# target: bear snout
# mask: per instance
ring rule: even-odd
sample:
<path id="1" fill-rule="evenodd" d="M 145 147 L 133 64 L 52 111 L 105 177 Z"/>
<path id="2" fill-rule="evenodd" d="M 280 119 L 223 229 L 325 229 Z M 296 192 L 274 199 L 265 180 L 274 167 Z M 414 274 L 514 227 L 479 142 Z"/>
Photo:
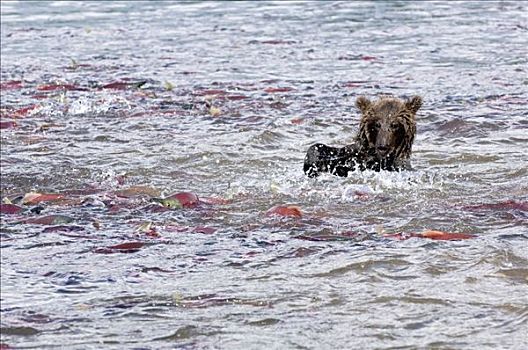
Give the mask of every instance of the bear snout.
<path id="1" fill-rule="evenodd" d="M 388 145 L 383 144 L 383 145 L 376 146 L 376 153 L 382 158 L 386 156 L 389 152 L 390 148 Z"/>

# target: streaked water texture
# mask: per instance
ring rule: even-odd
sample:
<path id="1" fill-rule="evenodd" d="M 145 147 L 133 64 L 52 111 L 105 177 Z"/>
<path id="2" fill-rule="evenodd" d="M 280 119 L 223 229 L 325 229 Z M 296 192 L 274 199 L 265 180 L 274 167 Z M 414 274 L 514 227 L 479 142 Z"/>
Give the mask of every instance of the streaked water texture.
<path id="1" fill-rule="evenodd" d="M 528 329 L 528 15 L 527 3 L 518 1 L 360 2 L 6 2 L 1 2 L 1 196 L 16 204 L 30 192 L 61 195 L 59 200 L 26 203 L 20 213 L 1 215 L 1 343 L 4 348 L 57 349 L 384 349 L 526 349 Z M 360 94 L 374 98 L 385 93 L 403 98 L 418 94 L 424 97 L 412 159 L 415 171 L 400 173 L 355 173 L 347 179 L 328 176 L 308 180 L 301 171 L 304 152 L 315 141 L 338 146 L 352 141 L 359 121 L 353 102 Z M 178 192 L 193 192 L 203 201 L 197 206 L 165 210 L 150 199 Z M 475 235 L 472 239 L 443 241 L 407 236 L 429 230 Z M 298 217 L 268 215 L 275 205 L 294 206 Z"/>

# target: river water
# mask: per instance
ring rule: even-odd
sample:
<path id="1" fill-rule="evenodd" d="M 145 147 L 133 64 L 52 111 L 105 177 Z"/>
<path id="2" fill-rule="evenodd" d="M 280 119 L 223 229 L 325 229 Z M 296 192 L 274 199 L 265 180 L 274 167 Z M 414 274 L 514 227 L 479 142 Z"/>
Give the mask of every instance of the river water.
<path id="1" fill-rule="evenodd" d="M 526 349 L 528 329 L 528 5 L 523 2 L 398 2 L 40 2 L 1 2 L 1 198 L 23 211 L 12 213 L 5 204 L 1 217 L 1 349 L 263 349 L 426 349 Z M 353 173 L 347 179 L 327 175 L 310 180 L 301 172 L 305 150 L 316 141 L 339 146 L 352 142 L 360 117 L 353 104 L 360 94 L 375 98 L 384 93 L 404 98 L 417 94 L 423 96 L 412 157 L 414 171 L 398 173 Z M 153 202 L 151 197 L 165 197 L 178 192 L 192 192 L 201 199 L 198 205 L 168 210 Z M 468 240 L 438 240 L 408 236 L 429 230 L 472 235 Z M 295 216 L 270 215 L 270 207 L 296 205 Z M 52 195 L 41 201 L 33 192 Z"/>

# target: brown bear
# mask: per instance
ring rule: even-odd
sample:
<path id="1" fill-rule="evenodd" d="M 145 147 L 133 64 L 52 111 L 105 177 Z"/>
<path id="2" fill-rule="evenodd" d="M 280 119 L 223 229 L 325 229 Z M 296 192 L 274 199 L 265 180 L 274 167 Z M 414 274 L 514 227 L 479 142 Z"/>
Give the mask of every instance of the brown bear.
<path id="1" fill-rule="evenodd" d="M 385 96 L 374 102 L 363 96 L 359 96 L 356 101 L 356 106 L 361 112 L 360 128 L 354 143 L 341 148 L 327 146 L 319 143 L 311 146 L 308 150 L 304 162 L 304 172 L 310 177 L 314 177 L 323 172 L 328 172 L 335 175 L 346 177 L 350 171 L 358 170 L 363 171 L 368 169 L 376 171 L 386 170 L 391 171 L 411 170 L 410 159 L 412 145 L 416 131 L 416 113 L 422 104 L 422 98 L 417 95 L 405 101 L 396 98 Z"/>

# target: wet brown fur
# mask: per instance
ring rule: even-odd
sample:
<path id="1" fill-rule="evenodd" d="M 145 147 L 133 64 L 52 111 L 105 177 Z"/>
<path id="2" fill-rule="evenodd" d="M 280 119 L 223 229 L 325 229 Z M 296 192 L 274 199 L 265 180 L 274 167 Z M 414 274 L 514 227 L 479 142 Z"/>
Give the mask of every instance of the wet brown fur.
<path id="1" fill-rule="evenodd" d="M 356 105 L 362 114 L 359 131 L 356 137 L 356 144 L 361 158 L 366 168 L 376 170 L 404 170 L 410 168 L 410 158 L 412 150 L 412 146 L 416 132 L 416 113 L 422 104 L 422 99 L 418 95 L 406 101 L 390 97 L 383 97 L 373 103 L 364 96 L 357 98 Z"/>
<path id="2" fill-rule="evenodd" d="M 373 102 L 361 95 L 356 101 L 356 106 L 361 112 L 360 127 L 354 143 L 342 148 L 331 147 L 321 144 L 312 145 L 306 154 L 304 169 L 309 176 L 317 176 L 319 172 L 329 172 L 341 176 L 347 176 L 348 172 L 356 169 L 363 170 L 368 169 L 378 171 L 382 170 L 395 171 L 407 170 L 411 168 L 410 161 L 412 146 L 416 132 L 416 113 L 422 104 L 422 98 L 417 95 L 405 101 L 396 98 L 384 96 Z"/>

